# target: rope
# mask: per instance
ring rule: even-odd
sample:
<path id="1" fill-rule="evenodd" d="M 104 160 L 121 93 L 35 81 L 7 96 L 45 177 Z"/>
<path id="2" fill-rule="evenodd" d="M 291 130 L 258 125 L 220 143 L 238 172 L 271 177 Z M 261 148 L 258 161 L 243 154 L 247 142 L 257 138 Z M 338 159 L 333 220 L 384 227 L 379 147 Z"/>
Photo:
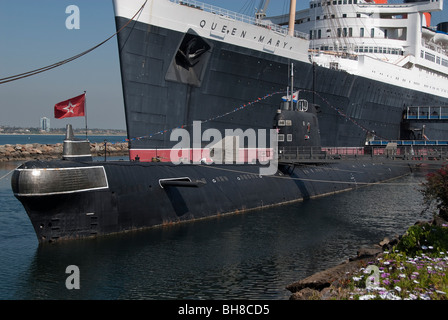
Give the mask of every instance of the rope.
<path id="1" fill-rule="evenodd" d="M 0 181 L 7 177 L 8 176 L 17 169 L 20 165 L 18 166 L 17 167 L 10 171 L 6 174 L 4 176 L 0 177 Z"/>
<path id="2" fill-rule="evenodd" d="M 269 93 L 263 96 L 259 97 L 252 101 L 241 105 L 237 107 L 232 108 L 232 110 L 227 112 L 223 114 L 218 115 L 205 120 L 198 120 L 202 124 L 213 121 L 248 108 L 269 98 L 279 94 L 283 94 L 286 92 L 280 91 L 276 91 L 278 92 Z M 156 132 L 143 136 L 135 137 L 127 139 L 121 142 L 130 141 L 141 140 L 148 140 L 158 135 L 163 135 L 172 131 L 176 129 L 181 129 L 193 126 L 193 123 L 188 123 L 179 126 L 164 130 Z"/>
<path id="3" fill-rule="evenodd" d="M 148 0 L 146 0 L 142 6 L 128 22 L 111 36 L 105 40 L 91 48 L 81 53 L 69 58 L 55 63 L 47 66 L 16 75 L 3 78 L 0 78 L 0 84 L 3 84 L 21 79 L 28 77 L 45 72 L 63 65 L 75 60 L 87 54 L 101 46 L 117 35 L 119 33 L 126 27 L 127 27 L 130 22 L 134 20 L 137 15 L 142 11 L 146 4 Z"/>
<path id="4" fill-rule="evenodd" d="M 304 89 L 298 89 L 300 95 L 300 91 L 311 93 L 315 94 L 317 96 L 324 102 L 332 109 L 337 112 L 340 116 L 351 122 L 358 127 L 366 132 L 371 134 L 380 139 L 381 140 L 388 141 L 390 140 L 377 135 L 375 132 L 370 130 L 359 123 L 354 119 L 348 115 L 343 112 L 342 112 L 340 108 L 332 105 L 328 100 L 323 97 L 316 91 Z"/>

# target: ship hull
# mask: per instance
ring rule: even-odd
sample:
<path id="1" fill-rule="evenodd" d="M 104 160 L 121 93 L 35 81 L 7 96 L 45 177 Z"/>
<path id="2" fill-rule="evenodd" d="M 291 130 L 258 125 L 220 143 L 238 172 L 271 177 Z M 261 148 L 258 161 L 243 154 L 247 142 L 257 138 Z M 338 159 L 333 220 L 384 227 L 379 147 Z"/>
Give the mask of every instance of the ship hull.
<path id="1" fill-rule="evenodd" d="M 294 88 L 300 91 L 300 98 L 318 105 L 321 140 L 324 147 L 355 147 L 364 146 L 367 138 L 373 134 L 377 140 L 399 140 L 404 111 L 408 106 L 423 105 L 441 106 L 448 103 L 446 98 L 393 85 L 340 71 L 320 67 L 307 62 L 199 36 L 191 28 L 186 33 L 136 22 L 118 35 L 127 126 L 130 141 L 131 157 L 146 150 L 169 149 L 176 143 L 169 138 L 173 128 L 183 127 L 189 130 L 193 121 L 203 121 L 202 129 L 214 128 L 223 132 L 227 129 L 240 128 L 268 129 L 272 127 L 272 114 L 278 106 L 281 95 L 286 95 L 286 85 L 289 81 L 289 66 L 294 65 Z M 175 62 L 179 50 L 190 37 L 207 44 L 208 52 L 201 60 L 202 64 L 192 79 L 181 72 L 186 70 Z M 431 140 L 446 140 L 448 131 L 443 124 L 433 122 L 426 125 L 425 131 Z M 128 20 L 124 18 L 116 17 L 117 28 L 121 28 Z M 254 101 L 258 103 L 248 106 L 247 104 Z"/>
<path id="2" fill-rule="evenodd" d="M 63 240 L 95 237 L 212 217 L 298 201 L 335 193 L 398 177 L 410 173 L 410 168 L 406 164 L 386 163 L 374 160 L 364 161 L 350 161 L 303 165 L 293 165 L 281 164 L 276 174 L 268 176 L 259 175 L 260 165 L 175 165 L 162 163 L 108 162 L 78 162 L 53 160 L 55 161 L 33 161 L 24 164 L 15 171 L 12 178 L 12 186 L 15 195 L 23 205 L 33 225 L 39 242 L 45 243 Z"/>

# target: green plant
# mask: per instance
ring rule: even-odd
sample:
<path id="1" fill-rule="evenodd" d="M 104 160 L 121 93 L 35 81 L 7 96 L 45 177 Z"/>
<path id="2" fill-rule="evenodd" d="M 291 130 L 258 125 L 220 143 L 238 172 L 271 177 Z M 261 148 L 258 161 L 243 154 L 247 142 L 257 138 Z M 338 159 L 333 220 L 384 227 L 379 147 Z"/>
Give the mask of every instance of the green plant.
<path id="1" fill-rule="evenodd" d="M 436 171 L 428 174 L 426 178 L 426 182 L 422 184 L 423 189 L 421 191 L 423 195 L 423 200 L 427 211 L 433 203 L 437 206 L 439 216 L 445 220 L 448 220 L 448 165 L 444 165 L 443 167 Z"/>
<path id="2" fill-rule="evenodd" d="M 438 226 L 427 223 L 420 225 L 415 225 L 409 228 L 406 233 L 401 239 L 397 245 L 396 249 L 405 254 L 411 256 L 422 253 L 429 248 L 434 250 L 435 252 L 446 251 L 448 250 L 448 228 L 444 226 Z"/>

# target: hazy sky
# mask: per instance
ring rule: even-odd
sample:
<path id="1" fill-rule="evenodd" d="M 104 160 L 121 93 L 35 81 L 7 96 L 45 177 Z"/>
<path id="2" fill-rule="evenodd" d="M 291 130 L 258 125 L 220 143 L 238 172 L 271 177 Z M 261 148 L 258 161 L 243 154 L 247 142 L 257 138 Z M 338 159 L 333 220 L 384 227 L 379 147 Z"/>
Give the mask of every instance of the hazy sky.
<path id="1" fill-rule="evenodd" d="M 0 79 L 46 66 L 71 57 L 88 49 L 106 39 L 116 31 L 112 0 L 0 0 Z M 125 123 L 118 54 L 116 38 L 112 38 L 109 42 L 83 57 L 53 70 L 24 79 L 0 85 L 0 125 L 38 127 L 40 118 L 45 116 L 51 119 L 51 127 L 65 127 L 65 123 L 72 123 L 75 128 L 84 128 L 84 118 L 54 119 L 53 110 L 56 103 L 78 95 L 87 91 L 87 101 L 88 127 L 93 128 L 110 128 L 125 129 Z M 253 8 L 259 4 L 261 0 L 203 0 L 201 1 L 246 14 L 254 13 Z M 66 29 L 66 19 L 71 15 L 65 12 L 69 5 L 76 5 L 80 11 L 80 29 Z M 284 14 L 289 7 L 289 0 L 271 0 L 267 15 Z M 443 21 L 448 21 L 447 8 L 444 13 L 433 13 L 433 25 Z M 308 1 L 297 0 L 297 10 L 308 6 Z"/>

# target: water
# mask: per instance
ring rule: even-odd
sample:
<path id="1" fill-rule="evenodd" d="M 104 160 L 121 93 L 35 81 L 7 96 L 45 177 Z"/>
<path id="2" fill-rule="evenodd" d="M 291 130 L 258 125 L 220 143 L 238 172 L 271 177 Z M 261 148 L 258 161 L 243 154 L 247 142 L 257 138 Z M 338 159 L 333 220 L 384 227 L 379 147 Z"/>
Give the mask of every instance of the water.
<path id="1" fill-rule="evenodd" d="M 255 299 L 284 300 L 289 298 L 290 292 L 284 288 L 289 284 L 317 272 L 333 266 L 355 255 L 361 246 L 374 244 L 386 237 L 401 234 L 418 220 L 429 218 L 420 216 L 422 208 L 418 185 L 424 177 L 423 173 L 415 173 L 388 184 L 375 185 L 344 193 L 294 204 L 163 228 L 93 239 L 39 246 L 32 227 L 21 204 L 13 197 L 10 185 L 10 175 L 0 181 L 0 299 L 224 299 Z M 77 265 L 80 270 L 80 290 L 68 290 L 64 284 L 68 275 L 65 271 L 68 265 Z M 19 163 L 0 163 L 0 178 L 16 167 Z"/>
<path id="2" fill-rule="evenodd" d="M 46 144 L 53 144 L 62 143 L 66 135 L 0 135 L 0 145 L 11 144 L 11 145 L 20 144 L 31 144 L 35 143 Z M 98 143 L 106 141 L 114 143 L 122 142 L 128 137 L 122 136 L 109 136 L 100 135 L 96 136 L 87 136 L 91 143 Z M 86 135 L 77 135 L 77 138 L 83 139 Z"/>

